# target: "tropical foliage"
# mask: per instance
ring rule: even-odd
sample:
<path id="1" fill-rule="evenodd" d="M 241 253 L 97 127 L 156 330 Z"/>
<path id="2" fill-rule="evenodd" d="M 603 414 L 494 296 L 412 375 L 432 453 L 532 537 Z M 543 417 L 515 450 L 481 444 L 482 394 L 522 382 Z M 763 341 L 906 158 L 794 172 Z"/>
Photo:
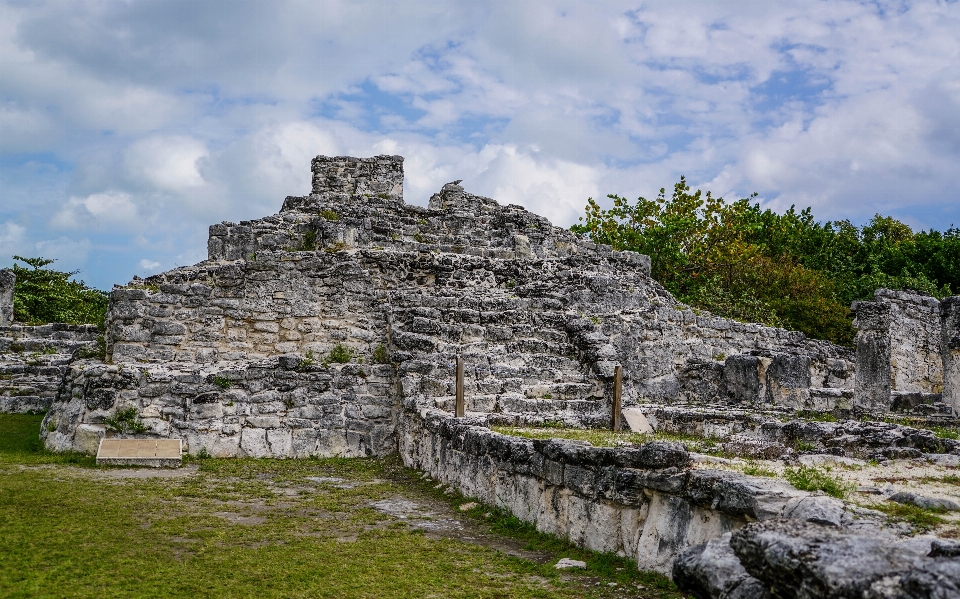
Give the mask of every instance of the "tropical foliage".
<path id="1" fill-rule="evenodd" d="M 108 298 L 105 292 L 88 287 L 83 281 L 70 280 L 78 271 L 66 272 L 46 268 L 55 261 L 39 257 L 33 259 L 14 255 L 14 259 L 27 265 L 23 266 L 15 263 L 12 268 L 16 276 L 14 296 L 14 317 L 16 321 L 29 324 L 41 324 L 55 322 L 74 324 L 92 324 L 103 325 L 108 303 Z"/>
<path id="2" fill-rule="evenodd" d="M 652 276 L 684 303 L 730 318 L 799 330 L 810 336 L 845 344 L 852 343 L 853 331 L 848 313 L 851 301 L 870 298 L 876 288 L 911 289 L 942 297 L 960 290 L 960 230 L 913 232 L 909 226 L 893 218 L 877 215 L 861 228 L 847 220 L 817 223 L 809 208 L 797 212 L 793 206 L 783 214 L 761 208 L 752 197 L 732 202 L 690 188 L 682 177 L 668 197 L 664 188 L 654 201 L 641 197 L 634 203 L 612 194 L 613 206 L 606 210 L 590 197 L 585 214 L 573 230 L 620 250 L 634 250 L 652 257 Z"/>

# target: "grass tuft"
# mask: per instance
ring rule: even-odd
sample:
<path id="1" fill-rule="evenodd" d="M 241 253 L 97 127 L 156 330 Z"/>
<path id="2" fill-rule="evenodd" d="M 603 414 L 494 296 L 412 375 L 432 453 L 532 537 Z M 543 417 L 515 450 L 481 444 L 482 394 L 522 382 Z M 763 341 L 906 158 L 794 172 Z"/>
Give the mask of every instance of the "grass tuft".
<path id="1" fill-rule="evenodd" d="M 785 469 L 784 476 L 796 489 L 808 491 L 822 491 L 828 495 L 842 499 L 846 497 L 855 489 L 855 485 L 833 475 L 826 469 L 820 469 L 801 465 L 796 468 Z"/>

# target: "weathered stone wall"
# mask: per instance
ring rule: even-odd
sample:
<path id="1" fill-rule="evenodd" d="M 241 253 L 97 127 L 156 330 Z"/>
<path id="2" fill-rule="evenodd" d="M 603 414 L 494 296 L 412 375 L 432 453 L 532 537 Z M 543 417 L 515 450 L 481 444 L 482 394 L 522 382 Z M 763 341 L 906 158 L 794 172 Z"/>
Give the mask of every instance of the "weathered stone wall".
<path id="1" fill-rule="evenodd" d="M 543 532 L 555 534 L 594 551 L 612 552 L 632 558 L 641 570 L 655 570 L 669 574 L 679 552 L 745 526 L 748 522 L 784 516 L 804 518 L 813 502 L 837 502 L 829 498 L 813 498 L 782 481 L 725 471 L 691 467 L 690 457 L 682 445 L 666 442 L 648 443 L 637 448 L 599 448 L 583 443 L 561 440 L 532 440 L 507 436 L 490 431 L 481 419 L 456 419 L 444 411 L 417 408 L 408 402 L 398 422 L 399 450 L 405 465 L 428 472 L 433 478 L 456 488 L 463 494 L 506 509 Z M 838 519 L 845 516 L 843 505 L 833 508 Z"/>
<path id="2" fill-rule="evenodd" d="M 108 432 L 105 420 L 120 408 L 136 406 L 146 435 L 182 439 L 194 454 L 204 450 L 214 457 L 303 457 L 319 455 L 357 457 L 386 454 L 396 450 L 394 433 L 397 398 L 392 388 L 393 368 L 388 365 L 346 364 L 324 365 L 305 363 L 299 358 L 290 356 L 236 364 L 230 369 L 224 362 L 214 371 L 199 365 L 182 364 L 176 365 L 118 363 L 113 366 L 84 360 L 73 365 L 66 374 L 58 396 L 57 409 L 50 411 L 42 424 L 48 448 L 95 452 L 100 439 Z"/>
<path id="3" fill-rule="evenodd" d="M 941 327 L 941 346 L 943 366 L 943 402 L 951 407 L 954 415 L 960 415 L 960 295 L 943 299 L 940 305 Z"/>
<path id="4" fill-rule="evenodd" d="M 0 269 L 0 327 L 11 325 L 13 323 L 14 299 L 14 293 L 16 277 L 13 271 L 9 269 Z"/>
<path id="5" fill-rule="evenodd" d="M 352 364 L 387 361 L 394 370 L 384 391 L 370 392 L 377 410 L 389 399 L 408 398 L 425 405 L 453 409 L 455 355 L 466 360 L 467 410 L 530 415 L 585 425 L 604 425 L 609 420 L 614 368 L 624 366 L 624 406 L 653 402 L 743 405 L 793 410 L 844 407 L 852 381 L 852 354 L 848 349 L 804 338 L 803 334 L 699 314 L 677 301 L 651 277 L 648 257 L 597 245 L 518 206 L 506 206 L 466 192 L 458 183 L 447 183 L 425 208 L 407 205 L 402 200 L 402 158 L 380 156 L 368 159 L 318 157 L 314 162 L 314 194 L 286 199 L 280 214 L 258 220 L 211 226 L 208 261 L 135 281 L 112 292 L 106 327 L 108 360 L 138 368 L 162 367 L 204 378 L 282 356 L 313 361 L 323 370 L 337 345 L 350 350 Z M 107 413 L 87 407 L 63 418 L 53 415 L 64 434 L 48 437 L 50 446 L 69 447 L 71 427 L 84 424 L 102 429 Z M 197 424 L 222 436 L 190 436 L 210 452 L 236 447 L 239 456 L 249 453 L 227 428 Z M 114 409 L 129 405 L 148 412 L 165 406 L 131 387 Z M 181 423 L 155 434 L 184 434 L 192 428 Z M 293 430 L 287 419 L 299 417 L 281 413 L 280 428 Z M 755 371 L 734 372 L 752 359 Z M 75 391 L 83 398 L 94 383 Z M 365 446 L 379 452 L 382 445 L 370 441 Z M 240 427 L 261 428 L 241 419 Z M 330 430 L 315 420 L 310 427 Z M 184 423 L 196 417 L 187 409 Z"/>
<path id="6" fill-rule="evenodd" d="M 26 326 L 16 325 L 0 327 L 0 413 L 46 412 L 53 403 L 64 375 L 80 350 L 94 351 L 99 332 L 96 326 L 84 325 L 51 324 L 39 326 Z"/>
<path id="7" fill-rule="evenodd" d="M 870 412 L 885 412 L 893 409 L 912 408 L 919 404 L 939 402 L 943 387 L 942 327 L 939 302 L 934 298 L 907 292 L 878 289 L 871 302 L 855 302 L 852 308 L 856 315 L 854 323 L 858 331 L 856 338 L 856 360 L 855 393 L 857 407 Z"/>

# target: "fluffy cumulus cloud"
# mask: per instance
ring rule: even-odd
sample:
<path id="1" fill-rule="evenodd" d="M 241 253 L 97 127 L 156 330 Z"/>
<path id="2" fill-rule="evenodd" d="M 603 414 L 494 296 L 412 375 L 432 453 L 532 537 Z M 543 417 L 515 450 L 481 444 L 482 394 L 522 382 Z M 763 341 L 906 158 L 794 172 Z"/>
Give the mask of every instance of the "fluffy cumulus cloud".
<path id="1" fill-rule="evenodd" d="M 817 218 L 863 221 L 876 212 L 891 214 L 919 228 L 959 225 L 960 147 L 960 2 L 643 2 L 636 0 L 513 2 L 334 0 L 311 2 L 144 0 L 133 2 L 0 2 L 0 266 L 14 253 L 52 256 L 101 287 L 204 258 L 207 224 L 274 213 L 285 195 L 306 193 L 310 187 L 309 160 L 317 154 L 405 155 L 406 201 L 422 204 L 445 182 L 462 178 L 468 190 L 535 210 L 561 225 L 575 223 L 587 197 L 652 195 L 684 174 L 691 183 L 737 199 L 757 190 L 764 204 L 779 210 L 794 204 L 813 207 Z"/>

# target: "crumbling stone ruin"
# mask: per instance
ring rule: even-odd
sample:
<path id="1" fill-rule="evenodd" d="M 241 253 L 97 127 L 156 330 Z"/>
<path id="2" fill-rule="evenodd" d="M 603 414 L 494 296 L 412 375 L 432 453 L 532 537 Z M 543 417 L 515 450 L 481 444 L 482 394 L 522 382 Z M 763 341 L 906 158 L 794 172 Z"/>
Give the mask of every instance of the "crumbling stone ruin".
<path id="1" fill-rule="evenodd" d="M 285 199 L 279 214 L 257 220 L 211 226 L 207 260 L 113 288 L 106 323 L 106 360 L 69 356 L 40 434 L 49 449 L 94 452 L 103 437 L 129 434 L 107 429 L 110 416 L 135 407 L 140 435 L 183 439 L 185 451 L 223 457 L 371 456 L 399 452 L 406 464 L 587 547 L 632 556 L 639 566 L 672 574 L 698 597 L 761 597 L 776 585 L 772 533 L 790 549 L 809 542 L 811 526 L 827 527 L 847 543 L 856 536 L 897 547 L 908 559 L 883 575 L 889 589 L 908 584 L 941 591 L 931 571 L 958 587 L 949 542 L 934 556 L 929 540 L 898 545 L 906 531 L 886 523 L 883 514 L 795 489 L 785 481 L 710 468 L 715 458 L 692 454 L 680 444 L 658 441 L 631 448 L 602 449 L 571 441 L 518 439 L 489 430 L 493 425 L 609 428 L 616 367 L 622 367 L 622 406 L 630 427 L 714 438 L 729 454 L 760 459 L 919 460 L 953 469 L 960 465 L 960 443 L 923 429 L 878 420 L 893 413 L 909 414 L 931 425 L 956 425 L 960 402 L 960 298 L 936 299 L 886 290 L 855 306 L 856 350 L 806 338 L 800 333 L 719 318 L 682 305 L 651 277 L 649 257 L 600 246 L 521 208 L 468 193 L 458 182 L 444 184 L 426 208 L 403 203 L 403 158 L 396 156 L 320 158 L 312 162 L 312 193 Z M 465 361 L 466 418 L 454 417 L 457 355 Z M 872 589 L 879 577 L 843 582 L 827 571 L 823 588 Z M 788 583 L 777 596 L 855 596 L 801 593 Z M 718 574 L 703 564 L 715 557 L 728 565 Z M 830 422 L 801 417 L 820 414 Z"/>

